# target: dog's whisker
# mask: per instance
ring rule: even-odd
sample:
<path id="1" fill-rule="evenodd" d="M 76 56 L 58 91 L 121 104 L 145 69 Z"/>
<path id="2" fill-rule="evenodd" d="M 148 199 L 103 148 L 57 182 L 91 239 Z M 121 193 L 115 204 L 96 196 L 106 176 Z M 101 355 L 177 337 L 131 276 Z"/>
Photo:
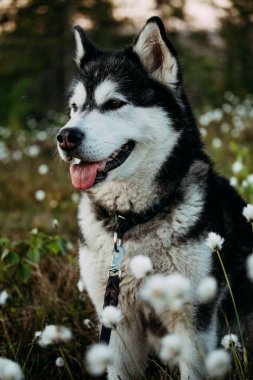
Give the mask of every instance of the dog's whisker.
<path id="1" fill-rule="evenodd" d="M 49 154 L 51 157 L 56 156 L 57 156 L 58 152 L 58 151 L 57 147 L 53 147 L 55 148 L 50 149 Z"/>

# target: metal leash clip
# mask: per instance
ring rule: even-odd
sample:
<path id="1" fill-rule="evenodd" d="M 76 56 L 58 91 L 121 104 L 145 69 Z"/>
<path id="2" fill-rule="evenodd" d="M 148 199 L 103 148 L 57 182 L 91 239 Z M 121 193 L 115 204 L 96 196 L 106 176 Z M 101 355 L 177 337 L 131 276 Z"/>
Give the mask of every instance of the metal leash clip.
<path id="1" fill-rule="evenodd" d="M 118 239 L 117 232 L 115 232 L 114 235 L 114 242 L 112 252 L 112 260 L 108 275 L 111 276 L 116 276 L 120 277 L 121 273 L 120 268 L 124 253 L 124 249 L 122 245 L 122 240 L 120 239 Z"/>

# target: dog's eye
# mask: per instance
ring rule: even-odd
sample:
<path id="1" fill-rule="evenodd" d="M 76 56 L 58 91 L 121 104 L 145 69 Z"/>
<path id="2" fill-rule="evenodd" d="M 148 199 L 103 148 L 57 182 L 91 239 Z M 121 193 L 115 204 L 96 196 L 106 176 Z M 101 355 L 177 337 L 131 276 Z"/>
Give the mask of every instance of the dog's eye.
<path id="1" fill-rule="evenodd" d="M 126 102 L 123 101 L 119 99 L 111 99 L 109 100 L 104 104 L 102 108 L 106 111 L 119 109 L 120 108 L 124 106 L 125 104 L 126 106 Z"/>
<path id="2" fill-rule="evenodd" d="M 72 109 L 75 113 L 78 109 L 78 108 L 76 104 L 74 103 L 72 103 L 71 106 Z"/>

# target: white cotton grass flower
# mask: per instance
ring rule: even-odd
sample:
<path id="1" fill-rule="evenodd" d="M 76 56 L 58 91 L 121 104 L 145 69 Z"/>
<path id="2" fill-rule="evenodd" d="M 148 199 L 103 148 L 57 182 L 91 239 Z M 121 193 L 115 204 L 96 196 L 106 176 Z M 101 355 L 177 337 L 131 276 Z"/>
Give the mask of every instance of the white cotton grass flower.
<path id="1" fill-rule="evenodd" d="M 37 190 L 35 193 L 35 199 L 40 202 L 44 200 L 46 196 L 46 194 L 44 190 Z"/>
<path id="2" fill-rule="evenodd" d="M 3 380 L 22 380 L 24 377 L 21 368 L 19 364 L 10 360 L 6 358 L 0 358 L 0 379 Z"/>
<path id="3" fill-rule="evenodd" d="M 243 167 L 243 165 L 241 161 L 237 161 L 233 163 L 232 168 L 233 173 L 237 174 L 242 171 Z"/>
<path id="4" fill-rule="evenodd" d="M 237 350 L 241 350 L 242 348 L 242 347 L 239 340 L 238 336 L 234 334 L 226 334 L 221 340 L 221 344 L 226 350 L 230 350 L 234 348 Z"/>
<path id="5" fill-rule="evenodd" d="M 249 185 L 248 181 L 246 179 L 244 180 L 243 180 L 241 184 L 243 188 L 247 188 Z"/>
<path id="6" fill-rule="evenodd" d="M 161 344 L 161 348 L 159 354 L 160 359 L 164 362 L 168 362 L 173 365 L 178 363 L 182 350 L 182 342 L 180 338 L 180 337 L 175 334 L 169 334 L 162 338 L 160 342 Z"/>
<path id="7" fill-rule="evenodd" d="M 207 135 L 207 130 L 204 128 L 203 127 L 199 128 L 199 129 L 202 137 L 206 137 Z"/>
<path id="8" fill-rule="evenodd" d="M 222 247 L 224 242 L 224 238 L 222 238 L 219 234 L 212 232 L 210 232 L 206 240 L 206 244 L 213 252 L 218 251 L 220 251 Z"/>
<path id="9" fill-rule="evenodd" d="M 227 133 L 228 133 L 230 128 L 229 124 L 224 122 L 224 123 L 221 124 L 221 129 L 222 133 L 226 134 Z"/>
<path id="10" fill-rule="evenodd" d="M 186 303 L 190 300 L 192 295 L 191 290 L 191 284 L 189 279 L 185 277 L 178 273 L 174 273 L 166 277 L 166 294 L 168 305 L 172 310 L 178 310 Z"/>
<path id="11" fill-rule="evenodd" d="M 86 359 L 87 367 L 88 370 L 92 375 L 97 376 L 102 375 L 107 369 L 108 365 L 112 365 L 113 363 L 113 357 L 114 355 L 109 346 L 103 343 L 98 343 L 89 349 L 86 355 Z"/>
<path id="12" fill-rule="evenodd" d="M 51 344 L 62 342 L 66 342 L 70 341 L 72 337 L 72 333 L 71 330 L 63 326 L 57 325 L 47 325 L 42 332 L 40 336 L 39 342 L 38 342 L 41 347 L 44 347 Z"/>
<path id="13" fill-rule="evenodd" d="M 248 222 L 253 223 L 253 205 L 251 204 L 246 204 L 248 205 L 243 208 L 243 213 L 242 211 L 243 216 L 247 219 Z"/>
<path id="14" fill-rule="evenodd" d="M 177 273 L 174 273 L 168 276 L 157 274 L 147 279 L 141 291 L 141 295 L 144 300 L 148 302 L 156 309 L 156 308 L 160 311 L 166 308 L 169 308 L 173 310 L 179 310 L 184 304 L 190 300 L 191 296 L 191 285 L 189 279 Z"/>
<path id="15" fill-rule="evenodd" d="M 36 331 L 34 335 L 34 338 L 35 340 L 41 336 L 42 332 L 43 331 Z"/>
<path id="16" fill-rule="evenodd" d="M 88 328 L 90 329 L 90 328 L 94 327 L 94 326 L 91 320 L 87 318 L 83 320 L 83 324 Z"/>
<path id="17" fill-rule="evenodd" d="M 8 162 L 10 153 L 8 149 L 5 145 L 6 144 L 0 141 L 0 161 L 7 162 Z"/>
<path id="18" fill-rule="evenodd" d="M 230 180 L 230 185 L 234 187 L 236 187 L 238 185 L 238 181 L 236 177 L 231 177 Z"/>
<path id="19" fill-rule="evenodd" d="M 100 317 L 100 320 L 103 325 L 108 328 L 115 329 L 120 322 L 122 321 L 123 317 L 121 310 L 113 306 L 108 306 L 103 309 L 103 310 Z"/>
<path id="20" fill-rule="evenodd" d="M 72 251 L 73 251 L 74 247 L 74 244 L 70 241 L 68 241 L 66 245 L 67 250 Z"/>
<path id="21" fill-rule="evenodd" d="M 46 140 L 48 136 L 46 131 L 38 131 L 36 137 L 38 141 L 44 141 Z"/>
<path id="22" fill-rule="evenodd" d="M 129 267 L 131 272 L 135 278 L 140 279 L 145 277 L 153 271 L 152 263 L 149 257 L 142 255 L 137 255 L 131 259 Z"/>
<path id="23" fill-rule="evenodd" d="M 56 361 L 55 362 L 56 366 L 59 367 L 63 367 L 64 365 L 64 359 L 61 357 L 57 357 Z"/>
<path id="24" fill-rule="evenodd" d="M 247 180 L 250 185 L 253 185 L 253 174 L 249 174 L 251 175 L 248 175 Z"/>
<path id="25" fill-rule="evenodd" d="M 39 165 L 38 169 L 38 173 L 41 175 L 46 175 L 48 173 L 49 169 L 47 165 L 46 164 L 43 164 Z"/>
<path id="26" fill-rule="evenodd" d="M 15 161 L 20 161 L 22 159 L 23 155 L 22 151 L 18 150 L 16 150 L 12 152 L 12 159 Z"/>
<path id="27" fill-rule="evenodd" d="M 217 350 L 210 352 L 205 359 L 205 364 L 207 372 L 207 376 L 210 377 L 219 378 L 223 378 L 230 368 L 231 358 L 228 352 L 223 349 L 217 349 Z"/>
<path id="28" fill-rule="evenodd" d="M 54 199 L 51 199 L 49 202 L 49 206 L 52 208 L 56 208 L 58 205 L 58 201 Z"/>
<path id="29" fill-rule="evenodd" d="M 160 274 L 156 274 L 146 279 L 144 285 L 141 289 L 141 293 L 140 293 L 143 300 L 150 303 L 153 307 L 159 311 L 163 310 L 167 305 L 166 288 L 165 280 L 165 276 L 164 276 Z"/>
<path id="30" fill-rule="evenodd" d="M 196 291 L 198 299 L 200 302 L 205 304 L 213 301 L 216 296 L 217 292 L 217 282 L 215 278 L 211 276 L 208 276 L 202 280 L 199 284 Z"/>
<path id="31" fill-rule="evenodd" d="M 246 260 L 246 265 L 247 275 L 248 279 L 252 281 L 253 283 L 253 254 L 252 254 L 248 256 Z"/>
<path id="32" fill-rule="evenodd" d="M 31 116 L 30 115 L 27 119 L 26 123 L 28 127 L 32 129 L 36 128 L 37 124 L 38 124 L 36 119 L 34 118 L 36 117 Z"/>
<path id="33" fill-rule="evenodd" d="M 40 152 L 40 149 L 38 145 L 31 145 L 27 148 L 26 152 L 27 156 L 32 157 L 30 158 L 34 158 L 38 156 Z"/>
<path id="34" fill-rule="evenodd" d="M 5 290 L 4 290 L 0 292 L 0 306 L 4 306 L 6 302 L 9 297 L 8 292 Z"/>
<path id="35" fill-rule="evenodd" d="M 222 143 L 221 139 L 220 139 L 216 137 L 216 139 L 215 137 L 212 141 L 212 144 L 213 148 L 218 149 L 222 147 Z"/>
<path id="36" fill-rule="evenodd" d="M 52 222 L 52 228 L 54 229 L 58 229 L 59 227 L 59 221 L 57 219 L 53 219 Z"/>
<path id="37" fill-rule="evenodd" d="M 86 289 L 85 285 L 81 277 L 77 283 L 77 286 L 79 291 L 82 292 Z"/>

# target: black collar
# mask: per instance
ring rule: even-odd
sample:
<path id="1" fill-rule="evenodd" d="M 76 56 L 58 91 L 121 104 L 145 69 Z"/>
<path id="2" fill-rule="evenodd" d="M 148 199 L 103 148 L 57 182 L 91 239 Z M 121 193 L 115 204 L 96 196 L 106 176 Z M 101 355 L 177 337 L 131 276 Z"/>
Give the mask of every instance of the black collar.
<path id="1" fill-rule="evenodd" d="M 159 202 L 155 204 L 150 208 L 140 213 L 136 213 L 129 211 L 123 213 L 115 212 L 116 213 L 111 212 L 107 209 L 101 205 L 97 204 L 94 205 L 97 218 L 102 221 L 103 221 L 105 226 L 109 231 L 113 232 L 117 232 L 118 238 L 121 239 L 126 232 L 137 225 L 146 223 L 153 219 L 155 216 L 171 205 L 171 200 L 168 198 L 162 198 Z"/>
<path id="2" fill-rule="evenodd" d="M 168 199 L 165 198 L 161 200 L 151 208 L 140 213 L 139 214 L 131 212 L 125 213 L 123 215 L 119 213 L 115 213 L 114 215 L 115 227 L 115 232 L 117 232 L 118 238 L 122 240 L 124 233 L 131 229 L 133 227 L 137 225 L 146 223 L 150 221 L 152 219 L 165 208 L 168 203 Z"/>

